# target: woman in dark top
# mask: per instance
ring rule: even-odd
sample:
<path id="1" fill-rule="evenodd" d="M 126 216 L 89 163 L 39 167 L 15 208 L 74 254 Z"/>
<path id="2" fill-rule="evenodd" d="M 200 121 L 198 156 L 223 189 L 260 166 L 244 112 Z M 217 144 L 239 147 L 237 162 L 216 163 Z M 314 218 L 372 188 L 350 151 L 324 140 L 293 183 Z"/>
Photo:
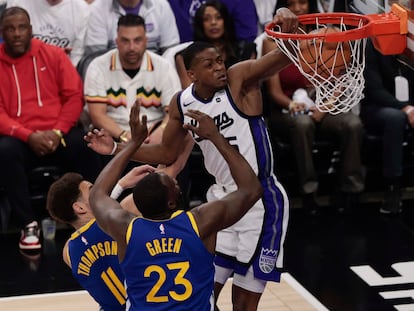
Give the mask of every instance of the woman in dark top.
<path id="1" fill-rule="evenodd" d="M 225 5 L 217 0 L 208 0 L 201 5 L 195 13 L 193 25 L 194 35 L 194 41 L 203 41 L 212 43 L 219 51 L 227 68 L 236 63 L 243 60 L 256 58 L 256 44 L 252 42 L 237 40 L 233 20 L 229 14 Z M 181 54 L 176 54 L 176 67 L 181 80 L 182 88 L 187 87 L 190 83 Z"/>

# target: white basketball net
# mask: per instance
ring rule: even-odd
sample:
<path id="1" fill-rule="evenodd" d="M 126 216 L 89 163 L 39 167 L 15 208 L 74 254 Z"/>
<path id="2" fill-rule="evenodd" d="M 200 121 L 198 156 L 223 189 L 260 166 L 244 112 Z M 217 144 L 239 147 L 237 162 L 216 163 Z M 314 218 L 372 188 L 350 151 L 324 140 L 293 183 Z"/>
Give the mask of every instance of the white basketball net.
<path id="1" fill-rule="evenodd" d="M 323 112 L 328 112 L 332 114 L 337 114 L 351 110 L 354 106 L 358 104 L 364 96 L 363 92 L 365 80 L 363 74 L 365 66 L 365 56 L 366 38 L 346 42 L 350 45 L 351 59 L 349 63 L 345 62 L 345 68 L 340 76 L 334 76 L 336 59 L 346 59 L 344 53 L 343 42 L 331 43 L 336 44 L 335 55 L 335 59 L 330 66 L 326 64 L 318 57 L 315 63 L 309 64 L 303 56 L 300 47 L 301 40 L 297 39 L 282 39 L 267 35 L 276 42 L 280 50 L 289 57 L 292 62 L 297 66 L 300 71 L 312 84 L 315 88 L 316 94 L 315 102 L 317 109 Z M 342 20 L 340 25 L 334 25 L 342 31 L 346 31 L 347 27 Z M 316 17 L 316 29 L 321 29 L 329 26 L 325 24 L 320 24 Z M 323 45 L 321 44 L 316 44 L 320 51 Z M 322 68 L 325 76 L 318 74 Z M 306 34 L 305 30 L 298 28 L 302 33 Z M 307 66 L 305 72 L 302 66 Z M 321 40 L 319 37 L 312 40 Z M 362 22 L 359 27 L 362 27 Z"/>

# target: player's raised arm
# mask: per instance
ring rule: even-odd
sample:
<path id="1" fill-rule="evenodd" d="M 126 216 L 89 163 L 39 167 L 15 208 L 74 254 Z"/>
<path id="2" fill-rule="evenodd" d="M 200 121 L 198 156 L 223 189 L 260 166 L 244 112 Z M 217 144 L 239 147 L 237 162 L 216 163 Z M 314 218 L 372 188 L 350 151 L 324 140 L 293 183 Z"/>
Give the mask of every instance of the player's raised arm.
<path id="1" fill-rule="evenodd" d="M 184 125 L 185 128 L 195 132 L 199 136 L 212 142 L 224 158 L 228 164 L 232 175 L 237 186 L 237 189 L 220 200 L 204 204 L 192 210 L 197 222 L 201 237 L 204 241 L 211 236 L 215 236 L 216 232 L 233 224 L 239 220 L 253 205 L 262 195 L 263 190 L 257 177 L 251 167 L 245 159 L 220 133 L 215 125 L 213 120 L 207 115 L 199 111 L 194 110 L 190 110 L 185 114 L 197 121 L 198 126 L 193 126 L 189 124 Z"/>
<path id="2" fill-rule="evenodd" d="M 228 69 L 228 73 L 230 82 L 242 82 L 244 87 L 248 87 L 248 85 L 257 83 L 261 80 L 264 80 L 272 76 L 291 63 L 288 57 L 278 49 L 276 49 L 256 60 L 249 60 L 237 63 Z M 298 30 L 298 18 L 293 12 L 286 8 L 280 8 L 276 13 L 273 19 L 273 22 L 281 27 L 281 32 L 294 33 Z M 236 79 L 232 79 L 231 76 L 239 77 Z"/>
<path id="3" fill-rule="evenodd" d="M 131 159 L 139 162 L 155 164 L 164 164 L 169 165 L 175 161 L 186 144 L 186 136 L 187 132 L 183 130 L 177 106 L 177 94 L 172 97 L 169 107 L 169 118 L 163 133 L 162 141 L 158 144 L 142 144 L 140 148 L 135 152 Z M 88 144 L 88 147 L 100 154 L 107 155 L 112 155 L 121 151 L 125 146 L 125 144 L 114 142 L 113 138 L 104 130 L 99 130 L 95 129 L 83 137 Z"/>
<path id="4" fill-rule="evenodd" d="M 132 108 L 130 116 L 131 139 L 119 153 L 107 164 L 98 177 L 90 192 L 89 202 L 93 212 L 100 227 L 118 242 L 120 259 L 122 257 L 126 247 L 125 240 L 126 229 L 134 216 L 123 209 L 119 203 L 114 199 L 110 198 L 110 194 L 120 175 L 123 171 L 133 155 L 141 145 L 146 138 L 148 133 L 145 115 L 140 119 L 138 102 Z"/>

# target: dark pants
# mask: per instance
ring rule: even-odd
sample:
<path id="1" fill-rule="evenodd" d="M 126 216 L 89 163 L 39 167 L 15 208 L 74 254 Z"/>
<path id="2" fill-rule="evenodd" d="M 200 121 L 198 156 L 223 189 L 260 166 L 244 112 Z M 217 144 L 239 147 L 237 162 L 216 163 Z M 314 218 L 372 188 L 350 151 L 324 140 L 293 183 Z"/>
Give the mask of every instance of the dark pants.
<path id="1" fill-rule="evenodd" d="M 318 180 L 313 160 L 312 150 L 315 137 L 329 140 L 340 146 L 341 158 L 338 189 L 343 192 L 357 193 L 363 191 L 364 187 L 364 170 L 361 161 L 361 149 L 363 129 L 362 124 L 358 116 L 352 113 L 343 113 L 335 115 L 326 114 L 320 123 L 315 123 L 309 115 L 303 115 L 293 116 L 279 112 L 273 112 L 269 121 L 269 127 L 271 134 L 281 138 L 291 144 L 296 162 L 300 182 L 301 192 L 305 194 L 316 192 L 318 187 Z"/>
<path id="2" fill-rule="evenodd" d="M 73 128 L 68 134 L 64 136 L 67 147 L 60 145 L 54 153 L 43 157 L 38 157 L 30 148 L 28 144 L 16 138 L 8 136 L 0 136 L 0 185 L 5 191 L 13 212 L 19 225 L 23 226 L 35 220 L 35 214 L 30 201 L 30 190 L 28 176 L 28 172 L 33 168 L 46 165 L 55 165 L 62 168 L 65 171 L 70 171 L 77 172 L 83 175 L 86 180 L 94 182 L 102 167 L 99 155 L 87 147 L 86 143 L 83 139 L 84 133 L 80 128 Z"/>
<path id="3" fill-rule="evenodd" d="M 388 107 L 375 107 L 375 109 L 368 109 L 365 111 L 361 112 L 361 116 L 368 133 L 382 136 L 382 168 L 384 178 L 391 180 L 398 179 L 402 174 L 403 150 L 403 145 L 406 129 L 408 125 L 408 120 L 405 112 L 399 109 Z"/>

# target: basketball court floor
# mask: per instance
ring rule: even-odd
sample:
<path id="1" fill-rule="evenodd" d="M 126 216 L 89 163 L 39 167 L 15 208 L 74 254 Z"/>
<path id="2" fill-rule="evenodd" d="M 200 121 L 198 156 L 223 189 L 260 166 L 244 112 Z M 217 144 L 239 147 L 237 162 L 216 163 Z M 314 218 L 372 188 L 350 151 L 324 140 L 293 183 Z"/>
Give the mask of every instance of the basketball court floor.
<path id="1" fill-rule="evenodd" d="M 261 302 L 259 310 L 305 311 L 310 310 L 342 310 L 381 311 L 396 310 L 403 311 L 414 310 L 414 202 L 411 198 L 404 200 L 404 212 L 396 217 L 383 216 L 378 212 L 379 202 L 367 202 L 346 214 L 339 214 L 329 205 L 323 206 L 319 214 L 312 216 L 300 207 L 295 207 L 294 198 L 292 202 L 290 225 L 285 245 L 285 267 L 281 284 L 269 284 Z M 72 231 L 68 228 L 62 227 L 57 230 L 55 241 L 44 243 L 41 253 L 30 257 L 20 254 L 18 248 L 18 232 L 0 233 L 1 264 L 0 269 L 0 310 L 14 311 L 27 310 L 97 310 L 95 302 L 80 288 L 61 259 L 61 252 L 65 241 Z M 219 302 L 222 311 L 231 310 L 230 299 L 230 287 L 228 283 Z"/>

